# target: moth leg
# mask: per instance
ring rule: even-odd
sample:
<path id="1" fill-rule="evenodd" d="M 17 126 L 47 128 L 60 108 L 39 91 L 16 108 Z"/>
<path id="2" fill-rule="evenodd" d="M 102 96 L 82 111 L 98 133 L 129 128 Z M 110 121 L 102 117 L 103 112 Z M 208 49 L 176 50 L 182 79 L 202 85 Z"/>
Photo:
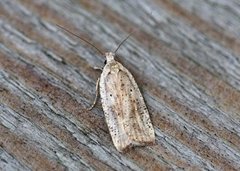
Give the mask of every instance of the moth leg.
<path id="1" fill-rule="evenodd" d="M 102 72 L 103 68 L 102 67 L 94 66 L 96 67 L 92 67 L 96 70 L 101 70 Z"/>
<path id="2" fill-rule="evenodd" d="M 92 104 L 89 108 L 87 108 L 88 111 L 92 110 L 96 104 L 98 98 L 99 90 L 99 86 L 100 76 L 97 80 L 96 85 L 96 93 L 95 98 Z"/>

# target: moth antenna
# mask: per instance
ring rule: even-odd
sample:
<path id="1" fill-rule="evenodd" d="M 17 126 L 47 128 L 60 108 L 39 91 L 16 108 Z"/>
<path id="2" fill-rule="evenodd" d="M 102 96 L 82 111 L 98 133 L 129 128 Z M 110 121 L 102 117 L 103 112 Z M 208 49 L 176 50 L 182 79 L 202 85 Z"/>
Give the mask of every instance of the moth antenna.
<path id="1" fill-rule="evenodd" d="M 135 32 L 133 31 L 130 33 L 129 33 L 127 37 L 121 41 L 114 52 L 116 54 L 117 51 L 126 40 Z"/>
<path id="2" fill-rule="evenodd" d="M 94 45 L 87 40 L 74 33 L 67 29 L 57 24 L 56 23 L 57 26 L 66 32 L 71 34 L 72 35 L 73 35 L 81 40 L 95 48 L 101 55 L 104 55 L 104 53 Z"/>

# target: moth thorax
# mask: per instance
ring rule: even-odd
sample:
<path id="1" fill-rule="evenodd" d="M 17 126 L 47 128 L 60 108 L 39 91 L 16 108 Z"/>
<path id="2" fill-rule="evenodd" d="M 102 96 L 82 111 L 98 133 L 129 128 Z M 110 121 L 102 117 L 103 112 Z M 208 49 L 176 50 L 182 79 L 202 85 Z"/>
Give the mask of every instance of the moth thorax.
<path id="1" fill-rule="evenodd" d="M 107 62 L 110 62 L 114 60 L 115 55 L 116 54 L 112 52 L 108 52 L 106 53 L 105 54 L 105 55 Z"/>

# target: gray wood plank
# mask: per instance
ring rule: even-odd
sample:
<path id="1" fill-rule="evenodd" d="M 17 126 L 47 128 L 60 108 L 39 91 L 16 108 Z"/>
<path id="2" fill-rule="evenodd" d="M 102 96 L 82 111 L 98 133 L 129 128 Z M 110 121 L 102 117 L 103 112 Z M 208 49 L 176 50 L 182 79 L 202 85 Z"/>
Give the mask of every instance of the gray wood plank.
<path id="1" fill-rule="evenodd" d="M 133 1 L 53 0 L 1 0 L 0 5 L 0 134 L 0 169 L 5 170 L 76 170 L 240 170 L 240 74 L 239 27 L 239 1 L 194 1 L 182 0 L 178 1 L 152 0 Z M 116 58 L 132 72 L 142 92 L 150 112 L 156 134 L 156 145 L 147 147 L 135 148 L 124 154 L 117 152 L 112 143 L 104 117 L 100 102 L 92 111 L 86 113 L 85 108 L 90 106 L 95 94 L 95 83 L 101 72 L 93 70 L 93 66 L 103 66 L 105 58 L 87 44 L 58 28 L 55 24 L 61 25 L 90 41 L 104 52 L 113 51 L 121 40 L 133 30 L 136 31 L 119 50 Z"/>

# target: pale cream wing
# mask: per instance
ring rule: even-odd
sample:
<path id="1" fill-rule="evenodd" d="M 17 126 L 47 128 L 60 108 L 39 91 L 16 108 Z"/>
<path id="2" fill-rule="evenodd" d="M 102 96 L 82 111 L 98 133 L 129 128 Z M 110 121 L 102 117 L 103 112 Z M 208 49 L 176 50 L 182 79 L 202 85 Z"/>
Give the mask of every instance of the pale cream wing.
<path id="1" fill-rule="evenodd" d="M 106 121 L 108 125 L 111 136 L 114 144 L 119 151 L 122 151 L 129 146 L 140 145 L 144 145 L 148 143 L 153 143 L 155 140 L 154 130 L 150 120 L 149 114 L 145 104 L 143 98 L 135 81 L 133 77 L 129 71 L 119 63 L 117 61 L 117 68 L 115 65 L 115 70 L 111 70 L 107 68 L 102 74 L 100 80 L 100 92 L 102 100 L 102 104 L 105 115 Z"/>

